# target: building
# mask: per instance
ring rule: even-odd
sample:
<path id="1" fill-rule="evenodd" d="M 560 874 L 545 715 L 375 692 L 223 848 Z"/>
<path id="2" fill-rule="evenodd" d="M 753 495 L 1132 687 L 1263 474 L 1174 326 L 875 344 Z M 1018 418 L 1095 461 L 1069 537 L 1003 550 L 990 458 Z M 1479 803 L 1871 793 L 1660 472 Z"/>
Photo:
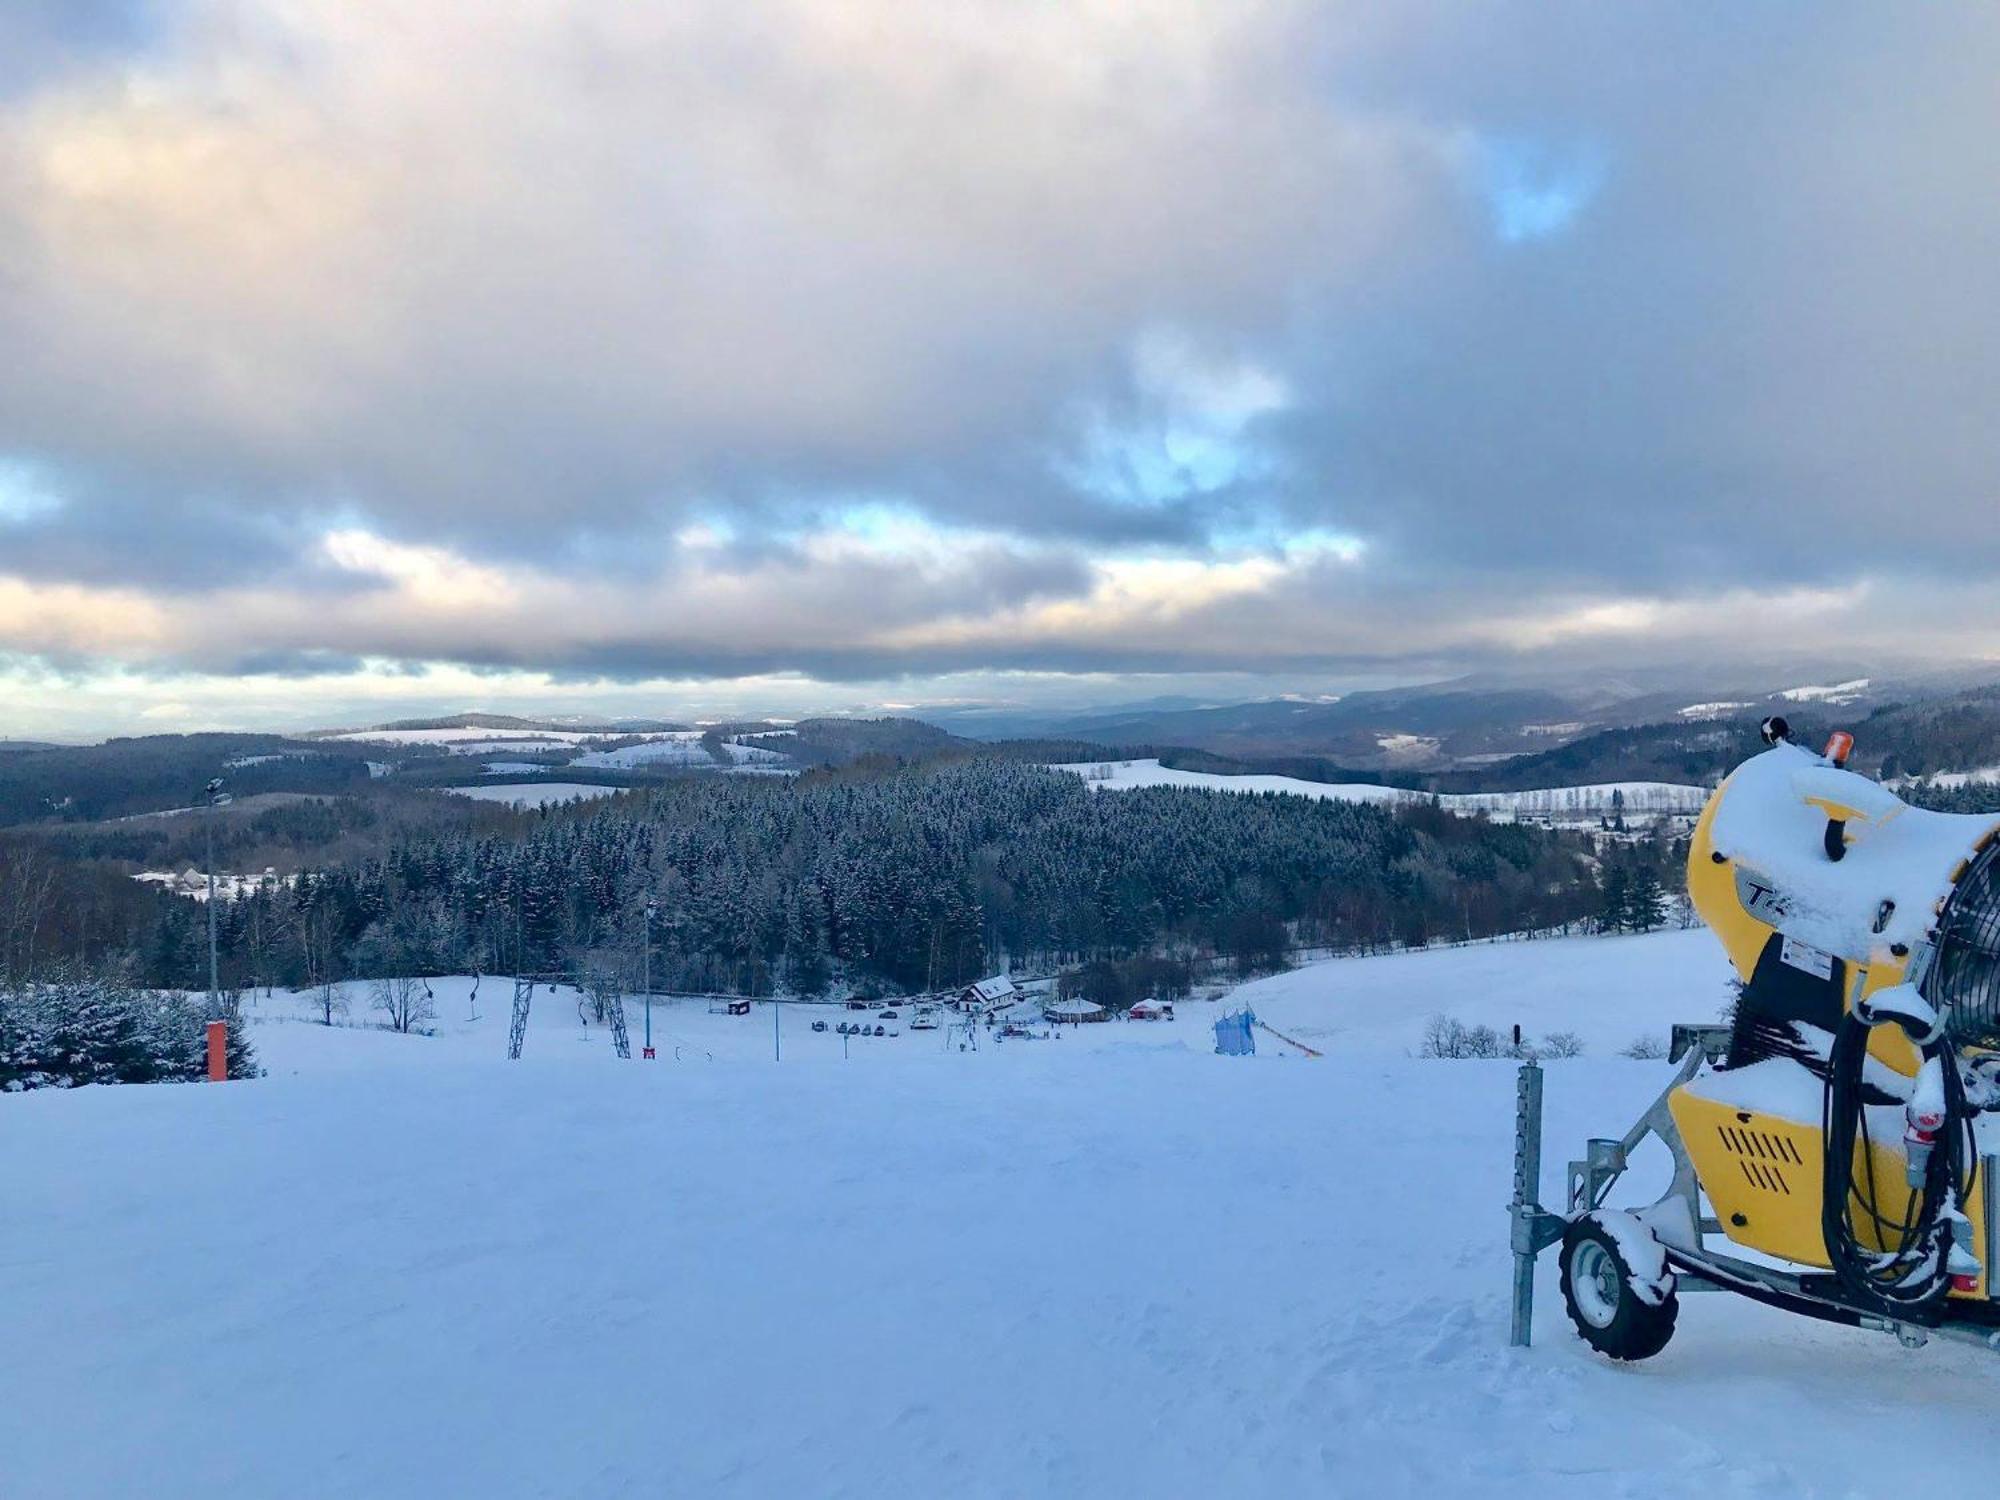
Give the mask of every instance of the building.
<path id="1" fill-rule="evenodd" d="M 1055 1024 L 1074 1024 L 1104 1022 L 1110 1018 L 1104 1007 L 1081 997 L 1055 1001 L 1045 1006 L 1043 1012 L 1044 1019 Z"/>
<path id="2" fill-rule="evenodd" d="M 1173 1002 L 1150 997 L 1133 1004 L 1128 1013 L 1130 1018 L 1136 1020 L 1173 1020 L 1175 1015 Z"/>
<path id="3" fill-rule="evenodd" d="M 1022 997 L 1011 978 L 1003 974 L 981 980 L 961 990 L 953 1003 L 957 1009 L 968 1012 L 984 1011 L 1012 1003 Z"/>

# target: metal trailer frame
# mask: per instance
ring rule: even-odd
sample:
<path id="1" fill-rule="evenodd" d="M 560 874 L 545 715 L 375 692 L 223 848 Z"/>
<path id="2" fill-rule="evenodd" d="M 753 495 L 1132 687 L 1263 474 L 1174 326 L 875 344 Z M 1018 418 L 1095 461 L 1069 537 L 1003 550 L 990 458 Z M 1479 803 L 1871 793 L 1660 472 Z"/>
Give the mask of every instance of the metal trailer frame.
<path id="1" fill-rule="evenodd" d="M 1532 1059 L 1521 1064 L 1517 1077 L 1514 1197 L 1509 1206 L 1513 1267 L 1511 1345 L 1526 1348 L 1531 1342 L 1535 1265 L 1541 1251 L 1561 1241 L 1572 1221 L 1604 1207 L 1608 1193 L 1625 1172 L 1630 1155 L 1649 1135 L 1659 1138 L 1670 1153 L 1675 1167 L 1667 1190 L 1648 1208 L 1677 1202 L 1694 1228 L 1697 1248 L 1662 1244 L 1681 1291 L 1727 1291 L 1818 1320 L 1894 1334 L 1903 1345 L 1920 1348 L 1933 1334 L 2000 1353 L 2000 1327 L 1948 1315 L 1925 1323 L 1895 1318 L 1844 1297 L 1830 1274 L 1789 1272 L 1706 1248 L 1706 1238 L 1723 1232 L 1718 1220 L 1702 1212 L 1700 1181 L 1667 1104 L 1670 1095 L 1712 1059 L 1706 1047 L 1691 1047 L 1669 1083 L 1622 1138 L 1590 1138 L 1583 1158 L 1567 1163 L 1565 1212 L 1551 1212 L 1539 1202 L 1542 1136 L 1542 1068 Z M 2000 1289 L 2000 1155 L 1980 1156 L 1980 1188 L 1986 1227 L 1985 1285 Z"/>

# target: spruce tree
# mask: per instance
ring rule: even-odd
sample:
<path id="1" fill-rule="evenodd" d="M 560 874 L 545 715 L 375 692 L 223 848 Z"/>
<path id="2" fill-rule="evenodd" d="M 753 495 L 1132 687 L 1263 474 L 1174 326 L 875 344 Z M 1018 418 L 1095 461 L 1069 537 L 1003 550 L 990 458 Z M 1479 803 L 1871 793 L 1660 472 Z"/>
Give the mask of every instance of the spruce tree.
<path id="1" fill-rule="evenodd" d="M 1628 929 L 1632 919 L 1630 879 L 1622 861 L 1608 861 L 1605 866 L 1600 892 L 1598 923 L 1600 932 L 1616 932 Z"/>

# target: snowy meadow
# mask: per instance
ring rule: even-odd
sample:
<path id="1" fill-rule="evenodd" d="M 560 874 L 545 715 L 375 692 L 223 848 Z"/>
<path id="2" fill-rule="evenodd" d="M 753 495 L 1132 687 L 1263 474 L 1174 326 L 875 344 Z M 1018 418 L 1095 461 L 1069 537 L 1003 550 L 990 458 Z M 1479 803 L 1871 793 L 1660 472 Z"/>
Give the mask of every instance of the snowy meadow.
<path id="1" fill-rule="evenodd" d="M 837 1008 L 784 1006 L 775 1064 L 771 1007 L 733 1018 L 688 1001 L 655 1008 L 659 1062 L 620 1061 L 564 991 L 538 994 L 522 1062 L 504 1061 L 509 987 L 437 981 L 435 1036 L 309 1023 L 302 996 L 248 1006 L 264 1078 L 218 1086 L 50 1090 L 0 1099 L 0 1173 L 9 1184 L 8 1291 L 1 1314 L 0 1427 L 11 1495 L 424 1495 L 1836 1495 L 1860 1482 L 1945 1483 L 1962 1435 L 1991 1409 L 1994 1375 L 1977 1356 L 1811 1327 L 1730 1298 L 1688 1298 L 1675 1344 L 1643 1369 L 1611 1367 L 1570 1337 L 1547 1264 L 1533 1350 L 1504 1347 L 1513 1066 L 1417 1058 L 1426 1015 L 1580 1034 L 1587 1055 L 1548 1064 L 1548 1196 L 1581 1138 L 1624 1125 L 1664 1082 L 1666 1066 L 1616 1056 L 1636 1034 L 1713 1016 L 1724 996 L 1725 963 L 1706 933 L 1487 945 L 1308 965 L 1159 1023 L 1115 1022 L 960 1051 L 948 1032 L 911 1032 L 849 1045 L 810 1026 Z M 1261 1033 L 1256 1058 L 1214 1056 L 1211 1018 L 1243 1002 L 1319 1059 Z M 1874 1438 L 1885 1400 L 1904 1435 L 1894 1474 Z"/>

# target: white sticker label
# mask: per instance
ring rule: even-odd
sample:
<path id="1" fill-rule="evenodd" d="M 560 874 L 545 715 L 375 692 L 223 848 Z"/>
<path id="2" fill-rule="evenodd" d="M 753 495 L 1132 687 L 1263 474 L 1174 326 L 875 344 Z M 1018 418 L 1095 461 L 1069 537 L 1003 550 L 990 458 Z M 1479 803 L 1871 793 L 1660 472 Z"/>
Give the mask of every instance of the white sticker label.
<path id="1" fill-rule="evenodd" d="M 1787 937 L 1781 941 L 1780 960 L 1787 965 L 1823 979 L 1831 980 L 1833 969 L 1833 955 L 1812 946 Z"/>

